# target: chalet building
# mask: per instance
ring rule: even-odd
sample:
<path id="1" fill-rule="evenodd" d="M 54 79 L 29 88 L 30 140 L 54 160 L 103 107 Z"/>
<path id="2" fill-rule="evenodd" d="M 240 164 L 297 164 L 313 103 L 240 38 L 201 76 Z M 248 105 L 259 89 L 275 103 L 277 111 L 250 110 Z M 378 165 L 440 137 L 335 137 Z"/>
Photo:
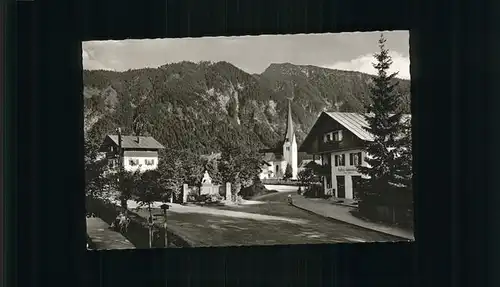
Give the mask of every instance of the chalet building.
<path id="1" fill-rule="evenodd" d="M 152 137 L 138 136 L 107 135 L 104 140 L 99 151 L 105 154 L 109 161 L 109 166 L 111 171 L 116 171 L 120 161 L 120 155 L 123 162 L 123 166 L 125 170 L 130 172 L 152 170 L 156 169 L 158 167 L 159 157 L 158 155 L 159 151 L 165 147 L 162 145 Z M 121 143 L 121 152 L 120 149 L 120 141 Z"/>
<path id="2" fill-rule="evenodd" d="M 357 166 L 368 166 L 365 160 L 367 154 L 365 150 L 365 146 L 367 142 L 373 141 L 373 136 L 363 128 L 368 126 L 363 114 L 356 113 L 334 112 L 322 112 L 306 137 L 298 152 L 305 152 L 313 155 L 315 159 L 319 157 L 323 166 L 331 172 L 323 176 L 323 186 L 325 195 L 331 195 L 338 198 L 342 198 L 351 199 L 356 198 L 359 191 L 359 181 L 366 176 L 358 172 Z M 410 116 L 405 115 L 404 119 Z"/>
<path id="3" fill-rule="evenodd" d="M 287 165 L 289 164 L 292 169 L 292 179 L 297 179 L 298 169 L 298 151 L 297 142 L 292 119 L 291 105 L 289 101 L 288 108 L 288 112 L 286 134 L 283 141 L 275 148 L 269 149 L 264 149 L 259 152 L 264 153 L 264 162 L 262 166 L 262 170 L 259 177 L 262 179 L 280 179 L 284 177 Z"/>

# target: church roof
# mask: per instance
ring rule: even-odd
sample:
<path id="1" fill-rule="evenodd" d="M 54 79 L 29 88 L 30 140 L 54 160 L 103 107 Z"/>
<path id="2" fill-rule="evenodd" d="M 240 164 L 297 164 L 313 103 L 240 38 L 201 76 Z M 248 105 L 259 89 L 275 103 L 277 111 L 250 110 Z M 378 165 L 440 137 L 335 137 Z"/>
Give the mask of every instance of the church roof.
<path id="1" fill-rule="evenodd" d="M 289 99 L 288 106 L 287 125 L 285 138 L 284 141 L 284 142 L 288 141 L 292 141 L 295 134 L 292 117 L 291 102 Z"/>

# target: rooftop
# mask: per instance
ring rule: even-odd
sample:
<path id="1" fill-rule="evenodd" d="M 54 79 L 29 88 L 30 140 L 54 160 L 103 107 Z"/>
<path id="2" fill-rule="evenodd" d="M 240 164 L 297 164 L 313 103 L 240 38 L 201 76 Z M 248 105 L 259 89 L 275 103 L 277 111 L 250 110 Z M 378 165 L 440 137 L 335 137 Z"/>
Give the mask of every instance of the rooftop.
<path id="1" fill-rule="evenodd" d="M 365 129 L 368 125 L 364 115 L 359 113 L 335 112 L 324 112 L 339 123 L 362 140 L 367 141 L 373 141 L 373 135 Z M 402 120 L 405 121 L 411 118 L 411 115 L 407 114 L 402 115 Z"/>
<path id="2" fill-rule="evenodd" d="M 127 149 L 164 149 L 164 146 L 162 145 L 152 137 L 142 136 L 122 136 L 122 148 Z M 113 142 L 117 145 L 119 144 L 118 141 L 118 135 L 108 135 L 107 137 Z"/>

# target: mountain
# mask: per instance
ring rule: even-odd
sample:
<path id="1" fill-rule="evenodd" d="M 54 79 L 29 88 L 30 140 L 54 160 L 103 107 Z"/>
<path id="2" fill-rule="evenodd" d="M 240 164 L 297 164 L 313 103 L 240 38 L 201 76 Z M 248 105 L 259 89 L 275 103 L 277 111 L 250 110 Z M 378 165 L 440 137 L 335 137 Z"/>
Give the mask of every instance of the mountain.
<path id="1" fill-rule="evenodd" d="M 271 64 L 262 74 L 249 74 L 227 62 L 181 62 L 154 68 L 149 68 L 120 72 L 97 70 L 83 72 L 85 129 L 86 136 L 97 143 L 106 135 L 120 126 L 125 134 L 139 133 L 152 136 L 168 148 L 189 150 L 200 154 L 220 151 L 221 142 L 232 141 L 245 148 L 255 148 L 274 147 L 284 137 L 288 98 L 292 98 L 292 111 L 299 146 L 321 111 L 336 109 L 336 104 L 340 111 L 363 112 L 363 102 L 368 100 L 369 88 L 372 76 L 357 72 L 334 70 L 307 65 L 279 64 Z M 410 81 L 399 80 L 398 89 L 404 99 L 403 109 L 408 113 L 410 108 Z"/>

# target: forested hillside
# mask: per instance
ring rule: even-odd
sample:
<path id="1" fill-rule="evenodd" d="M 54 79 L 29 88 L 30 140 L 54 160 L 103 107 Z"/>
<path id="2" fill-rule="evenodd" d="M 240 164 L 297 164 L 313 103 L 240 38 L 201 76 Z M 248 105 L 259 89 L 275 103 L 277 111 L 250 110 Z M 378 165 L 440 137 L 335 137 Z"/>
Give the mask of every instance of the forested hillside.
<path id="1" fill-rule="evenodd" d="M 287 99 L 293 97 L 292 104 L 293 119 L 296 127 L 299 145 L 321 111 L 336 109 L 336 103 L 341 111 L 363 112 L 363 103 L 367 98 L 370 82 L 372 77 L 364 73 L 333 70 L 312 66 L 301 66 L 290 64 L 272 64 L 261 74 L 249 74 L 226 62 L 211 63 L 207 62 L 197 63 L 182 62 L 167 65 L 154 69 L 149 68 L 123 72 L 103 71 L 84 71 L 85 128 L 87 143 L 98 145 L 106 134 L 114 132 L 120 126 L 125 134 L 134 134 L 151 135 L 168 148 L 187 150 L 194 153 L 203 154 L 220 151 L 221 142 L 228 141 L 236 142 L 243 148 L 252 149 L 275 146 L 283 137 L 286 121 Z M 404 109 L 409 112 L 410 81 L 400 80 L 398 89 L 405 101 Z"/>

